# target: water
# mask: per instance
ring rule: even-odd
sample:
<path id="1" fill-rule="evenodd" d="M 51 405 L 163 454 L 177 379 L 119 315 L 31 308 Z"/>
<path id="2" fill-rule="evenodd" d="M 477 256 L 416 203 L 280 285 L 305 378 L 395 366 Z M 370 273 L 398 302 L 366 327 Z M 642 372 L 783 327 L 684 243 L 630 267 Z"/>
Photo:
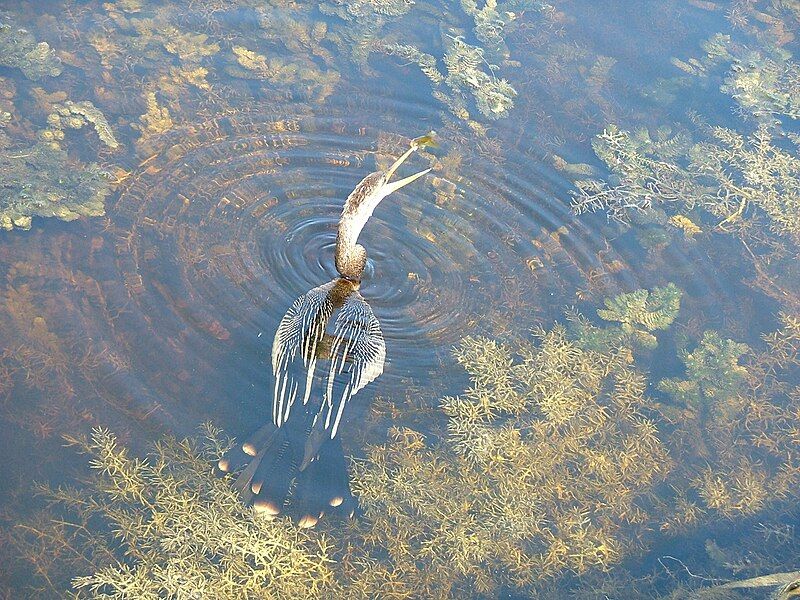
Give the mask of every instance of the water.
<path id="1" fill-rule="evenodd" d="M 606 298 L 674 283 L 684 292 L 675 323 L 653 330 L 658 348 L 635 347 L 635 367 L 647 375 L 640 417 L 653 422 L 671 465 L 626 511 L 605 510 L 608 499 L 562 497 L 563 504 L 529 509 L 547 516 L 582 509 L 590 526 L 614 533 L 608 554 L 589 565 L 569 558 L 544 560 L 549 544 L 538 529 L 519 542 L 529 561 L 515 581 L 506 564 L 476 552 L 453 587 L 428 581 L 410 595 L 533 597 L 689 597 L 689 588 L 799 568 L 790 553 L 796 523 L 797 361 L 791 329 L 766 340 L 798 306 L 796 204 L 779 205 L 800 183 L 800 168 L 787 166 L 781 175 L 744 172 L 755 159 L 726 161 L 722 169 L 748 198 L 736 219 L 737 198 L 726 204 L 713 172 L 668 182 L 683 193 L 618 223 L 602 212 L 574 215 L 575 183 L 592 179 L 614 186 L 627 184 L 592 140 L 612 123 L 629 132 L 648 127 L 653 141 L 642 153 L 669 166 L 668 177 L 693 170 L 690 144 L 714 139 L 709 126 L 725 126 L 747 136 L 768 120 L 774 145 L 797 162 L 797 5 L 790 3 L 668 1 L 631 6 L 610 2 L 516 3 L 498 6 L 505 49 L 477 32 L 468 4 L 386 2 L 374 13 L 369 4 L 121 1 L 2 2 L 2 21 L 11 25 L 0 54 L 0 108 L 5 189 L 21 206 L 2 238 L 1 340 L 3 557 L 11 566 L 1 585 L 7 597 L 52 597 L 93 566 L 58 566 L 62 550 L 33 563 L 28 524 L 45 507 L 30 501 L 32 481 L 71 482 L 87 478 L 86 458 L 62 446 L 62 437 L 108 426 L 137 455 L 164 434 L 190 435 L 207 419 L 234 437 L 245 435 L 270 417 L 270 345 L 280 319 L 296 297 L 334 277 L 333 250 L 341 204 L 358 181 L 402 153 L 411 138 L 435 129 L 441 147 L 421 152 L 402 166 L 401 176 L 432 166 L 432 174 L 383 200 L 359 239 L 371 256 L 361 290 L 381 324 L 388 352 L 384 372 L 349 405 L 341 435 L 348 456 L 376 459 L 369 449 L 391 442 L 387 427 L 408 427 L 427 437 L 428 450 L 453 465 L 440 398 L 462 394 L 472 385 L 451 351 L 467 336 L 484 336 L 518 347 L 531 341 L 531 329 L 565 322 L 564 309 L 574 307 L 598 326 L 616 326 L 596 316 Z M 688 379 L 706 330 L 752 347 L 732 360 L 702 363 L 697 406 L 658 385 L 666 378 Z M 441 76 L 447 76 L 444 56 L 458 41 L 486 48 L 480 61 L 452 72 L 479 84 L 435 82 L 393 44 L 412 45 L 434 57 Z M 71 200 L 39 200 L 67 188 L 80 206 L 93 192 L 98 185 L 105 213 L 68 222 L 42 216 Z M 736 72 L 768 70 L 766 59 L 788 99 L 736 86 Z M 104 122 L 63 109 L 66 102 L 90 101 L 104 118 L 118 145 L 103 140 Z M 708 59 L 701 44 L 719 31 L 733 36 L 724 58 Z M 516 93 L 483 108 L 479 95 L 505 77 Z M 713 503 L 703 479 L 706 465 L 736 501 Z M 503 422 L 526 436 L 542 417 L 535 411 Z M 565 541 L 564 558 L 591 552 L 572 537 Z M 668 220 L 678 214 L 703 230 L 693 236 Z M 578 489 L 594 467 L 588 458 L 571 477 Z M 760 493 L 749 496 L 737 486 L 739 478 L 755 477 Z M 339 542 L 357 534 L 334 522 L 327 534 Z M 92 172 L 93 183 L 69 184 L 68 174 Z M 663 556 L 674 556 L 707 579 L 695 577 Z M 734 378 L 731 386 L 709 379 L 708 371 Z M 592 446 L 615 448 L 623 433 Z M 460 522 L 442 528 L 458 539 Z M 650 181 L 648 191 L 658 194 L 666 184 Z M 487 518 L 477 499 L 470 513 Z M 737 424 L 727 445 L 727 421 Z M 421 571 L 446 568 L 434 561 Z M 567 535 L 551 522 L 555 538 Z"/>

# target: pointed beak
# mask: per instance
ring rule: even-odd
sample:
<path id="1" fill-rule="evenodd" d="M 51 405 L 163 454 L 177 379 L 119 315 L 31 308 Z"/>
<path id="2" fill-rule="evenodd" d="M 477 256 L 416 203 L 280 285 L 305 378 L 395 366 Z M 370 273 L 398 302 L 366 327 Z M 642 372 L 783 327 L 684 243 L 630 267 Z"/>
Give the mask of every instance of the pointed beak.
<path id="1" fill-rule="evenodd" d="M 394 182 L 384 184 L 387 191 L 387 195 L 409 184 L 431 171 L 431 167 L 415 174 Z"/>
<path id="2" fill-rule="evenodd" d="M 394 162 L 386 172 L 386 180 L 388 181 L 396 170 L 400 167 L 405 160 L 418 148 L 413 144 L 409 149 Z"/>

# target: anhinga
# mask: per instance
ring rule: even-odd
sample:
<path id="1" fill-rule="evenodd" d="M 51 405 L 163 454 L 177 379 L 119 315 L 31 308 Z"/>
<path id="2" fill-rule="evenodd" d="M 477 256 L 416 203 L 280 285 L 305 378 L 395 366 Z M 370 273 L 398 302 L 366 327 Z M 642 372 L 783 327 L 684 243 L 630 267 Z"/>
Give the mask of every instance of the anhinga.
<path id="1" fill-rule="evenodd" d="M 340 277 L 309 291 L 294 302 L 280 322 L 274 338 L 271 359 L 274 382 L 272 421 L 259 430 L 244 443 L 234 448 L 217 464 L 222 471 L 229 472 L 244 466 L 234 485 L 257 511 L 269 516 L 281 514 L 292 480 L 298 478 L 293 497 L 301 528 L 314 526 L 325 511 L 332 510 L 352 514 L 355 502 L 350 492 L 346 463 L 337 434 L 345 407 L 351 397 L 383 372 L 386 349 L 379 322 L 358 289 L 366 264 L 366 249 L 357 243 L 359 235 L 378 204 L 388 195 L 428 173 L 430 168 L 395 182 L 388 181 L 402 163 L 419 147 L 434 144 L 431 134 L 411 141 L 411 147 L 387 169 L 367 175 L 348 196 L 339 221 L 335 250 L 335 264 Z M 311 393 L 318 360 L 328 361 L 322 394 Z M 334 390 L 334 379 L 343 373 L 343 378 Z"/>

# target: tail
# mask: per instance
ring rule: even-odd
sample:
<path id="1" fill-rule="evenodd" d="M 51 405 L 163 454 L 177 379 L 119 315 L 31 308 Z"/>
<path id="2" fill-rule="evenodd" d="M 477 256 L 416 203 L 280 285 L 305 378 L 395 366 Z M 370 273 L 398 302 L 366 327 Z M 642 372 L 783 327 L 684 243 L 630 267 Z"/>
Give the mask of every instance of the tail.
<path id="1" fill-rule="evenodd" d="M 256 511 L 270 518 L 287 512 L 296 518 L 300 527 L 313 527 L 326 512 L 350 517 L 355 513 L 356 503 L 350 490 L 347 466 L 339 438 L 326 438 L 322 443 L 314 461 L 305 459 L 309 431 L 301 429 L 294 432 L 290 421 L 280 428 L 270 423 L 262 427 L 243 443 L 232 448 L 218 463 L 219 470 L 227 473 L 241 470 L 234 484 L 245 502 L 251 503 Z M 295 479 L 296 485 L 292 494 L 291 501 L 287 502 L 291 485 Z"/>

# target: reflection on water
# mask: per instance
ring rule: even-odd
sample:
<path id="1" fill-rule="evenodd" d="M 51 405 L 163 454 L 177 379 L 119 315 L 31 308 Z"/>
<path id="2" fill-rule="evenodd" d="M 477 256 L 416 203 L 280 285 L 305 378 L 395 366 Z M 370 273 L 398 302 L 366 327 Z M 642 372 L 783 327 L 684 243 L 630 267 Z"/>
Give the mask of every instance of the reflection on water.
<path id="1" fill-rule="evenodd" d="M 800 67 L 797 64 L 799 5 L 794 1 L 620 3 L 555 0 L 462 1 L 458 6 L 401 0 L 329 0 L 305 5 L 239 0 L 174 3 L 154 0 L 7 2 L 0 13 L 0 390 L 5 458 L 1 554 L 9 574 L 1 589 L 9 597 L 62 597 L 74 582 L 88 596 L 130 587 L 159 596 L 190 588 L 197 597 L 684 597 L 753 588 L 761 598 L 796 569 L 799 324 Z M 241 436 L 270 419 L 271 339 L 291 302 L 334 276 L 336 225 L 344 198 L 368 172 L 385 169 L 408 147 L 408 138 L 435 129 L 441 145 L 416 154 L 414 170 L 431 168 L 430 175 L 381 202 L 359 241 L 371 251 L 360 289 L 379 323 L 387 346 L 384 374 L 352 399 L 339 427 L 360 509 L 355 520 L 323 518 L 314 530 L 300 532 L 288 519 L 261 520 L 229 494 L 231 481 L 210 479 L 211 467 L 225 447 L 224 434 L 205 429 L 212 442 L 181 446 L 166 441 L 148 465 L 132 462 L 165 435 L 195 435 L 199 423 L 210 420 L 229 434 Z M 697 590 L 729 581 L 776 574 L 762 587 Z M 73 487 L 47 493 L 59 502 L 31 501 L 32 480 Z M 85 472 L 85 456 L 62 446 L 64 434 L 93 455 L 101 471 Z M 244 540 L 281 540 L 281 556 Z M 94 426 L 115 432 L 79 442 Z"/>

